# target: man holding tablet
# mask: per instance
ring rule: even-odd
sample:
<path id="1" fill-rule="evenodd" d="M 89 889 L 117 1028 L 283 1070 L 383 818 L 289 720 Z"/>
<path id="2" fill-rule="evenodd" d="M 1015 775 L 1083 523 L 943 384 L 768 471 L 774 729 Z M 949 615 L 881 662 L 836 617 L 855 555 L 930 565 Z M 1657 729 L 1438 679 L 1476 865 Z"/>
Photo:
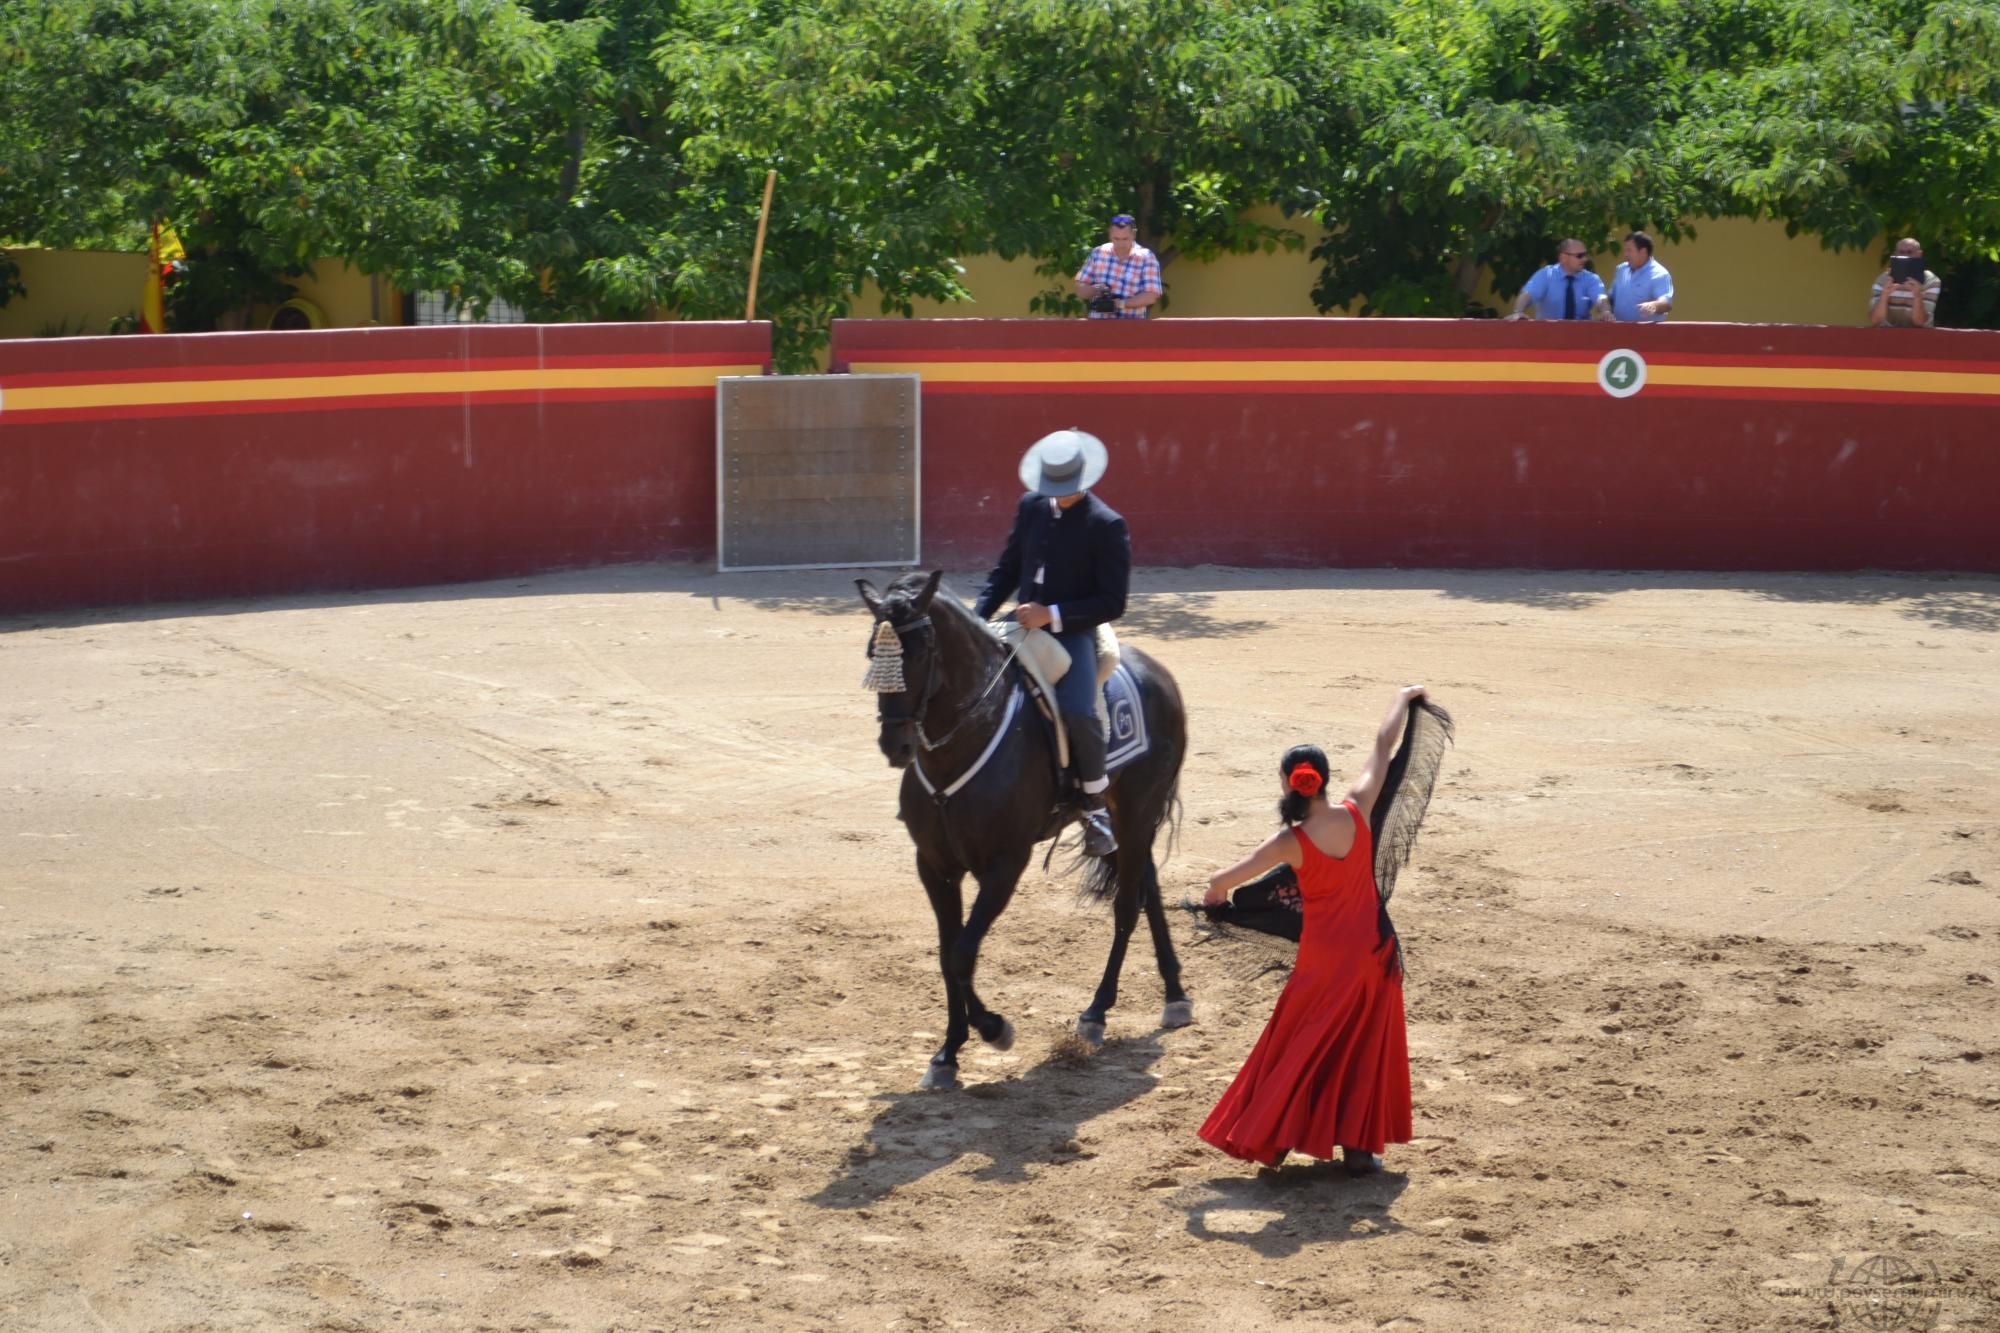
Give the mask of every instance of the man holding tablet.
<path id="1" fill-rule="evenodd" d="M 1875 280 L 1871 295 L 1870 324 L 1876 326 L 1933 327 L 1941 286 L 1939 278 L 1925 267 L 1920 242 L 1907 236 L 1898 242 L 1888 270 Z"/>

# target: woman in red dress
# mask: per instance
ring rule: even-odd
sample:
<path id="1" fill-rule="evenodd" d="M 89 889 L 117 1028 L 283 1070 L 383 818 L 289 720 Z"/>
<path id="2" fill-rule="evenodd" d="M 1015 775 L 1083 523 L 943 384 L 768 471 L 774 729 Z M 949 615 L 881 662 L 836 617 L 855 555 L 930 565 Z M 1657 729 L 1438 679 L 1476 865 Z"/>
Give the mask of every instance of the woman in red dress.
<path id="1" fill-rule="evenodd" d="M 1411 1104 L 1402 985 L 1395 937 L 1380 930 L 1370 819 L 1411 701 L 1425 695 L 1421 685 L 1402 689 L 1376 737 L 1372 755 L 1343 802 L 1332 805 L 1324 791 L 1331 773 L 1319 747 L 1299 745 L 1286 752 L 1279 769 L 1285 792 L 1278 809 L 1285 826 L 1248 857 L 1211 878 L 1204 904 L 1225 902 L 1230 889 L 1283 863 L 1295 870 L 1303 903 L 1303 929 L 1293 971 L 1255 1048 L 1198 1133 L 1205 1141 L 1234 1156 L 1275 1167 L 1289 1151 L 1330 1160 L 1337 1145 L 1351 1174 L 1377 1171 L 1385 1144 L 1410 1141 Z"/>

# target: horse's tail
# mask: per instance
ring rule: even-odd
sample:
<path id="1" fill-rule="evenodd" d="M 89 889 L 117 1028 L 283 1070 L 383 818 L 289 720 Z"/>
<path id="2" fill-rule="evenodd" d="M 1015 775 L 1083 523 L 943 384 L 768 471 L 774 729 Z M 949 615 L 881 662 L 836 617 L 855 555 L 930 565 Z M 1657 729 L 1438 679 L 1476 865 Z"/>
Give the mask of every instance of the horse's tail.
<path id="1" fill-rule="evenodd" d="M 1144 831 L 1145 845 L 1150 850 L 1162 826 L 1168 828 L 1168 841 L 1166 851 L 1159 861 L 1170 859 L 1178 843 L 1183 811 L 1176 773 L 1173 784 L 1160 804 L 1158 812 Z M 1083 858 L 1086 863 L 1082 895 L 1100 903 L 1114 898 L 1118 885 L 1118 856 Z"/>

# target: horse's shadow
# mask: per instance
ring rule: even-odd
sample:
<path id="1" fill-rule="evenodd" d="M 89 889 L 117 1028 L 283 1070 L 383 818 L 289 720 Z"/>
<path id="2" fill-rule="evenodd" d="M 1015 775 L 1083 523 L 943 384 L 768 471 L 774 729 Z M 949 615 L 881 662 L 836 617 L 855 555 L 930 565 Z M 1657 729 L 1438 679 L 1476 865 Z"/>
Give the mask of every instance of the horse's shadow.
<path id="1" fill-rule="evenodd" d="M 921 1178 L 971 1155 L 990 1159 L 972 1173 L 981 1182 L 1013 1183 L 1027 1180 L 1030 1165 L 1060 1166 L 1095 1155 L 1077 1138 L 1081 1125 L 1143 1096 L 1160 1081 L 1151 1071 L 1163 1052 L 1159 1032 L 1138 1038 L 1110 1040 L 1084 1063 L 1053 1054 L 1024 1073 L 995 1082 L 969 1084 L 960 1091 L 888 1093 L 860 1143 L 850 1149 L 841 1172 L 807 1201 L 825 1208 L 862 1208 Z"/>
<path id="2" fill-rule="evenodd" d="M 1314 1245 L 1372 1238 L 1407 1230 L 1389 1212 L 1410 1181 L 1404 1173 L 1386 1172 L 1364 1177 L 1349 1177 L 1337 1162 L 1317 1162 L 1310 1165 L 1258 1170 L 1254 1175 L 1232 1174 L 1189 1185 L 1169 1196 L 1172 1203 L 1186 1214 L 1186 1231 L 1196 1240 L 1240 1244 L 1266 1258 L 1285 1258 Z"/>

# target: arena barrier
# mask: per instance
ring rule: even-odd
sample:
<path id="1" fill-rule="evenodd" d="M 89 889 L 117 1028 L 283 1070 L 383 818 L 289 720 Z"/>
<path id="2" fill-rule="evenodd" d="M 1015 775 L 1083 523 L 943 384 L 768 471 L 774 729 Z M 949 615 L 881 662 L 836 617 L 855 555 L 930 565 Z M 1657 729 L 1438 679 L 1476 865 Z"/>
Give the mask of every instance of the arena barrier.
<path id="1" fill-rule="evenodd" d="M 711 560 L 716 552 L 716 379 L 764 373 L 771 355 L 768 323 L 660 323 L 617 325 L 463 326 L 0 342 L 0 612 L 479 579 L 557 568 L 649 559 Z"/>
<path id="2" fill-rule="evenodd" d="M 1055 427 L 1077 426 L 1103 436 L 1113 457 L 1100 493 L 1131 520 L 1138 563 L 1279 566 L 2000 571 L 2000 332 L 1689 324 L 1635 325 L 1393 320 L 1161 320 L 844 320 L 834 326 L 833 369 L 923 376 L 922 549 L 929 563 L 982 566 L 1000 549 L 1019 492 L 1015 464 L 1026 444 Z"/>

